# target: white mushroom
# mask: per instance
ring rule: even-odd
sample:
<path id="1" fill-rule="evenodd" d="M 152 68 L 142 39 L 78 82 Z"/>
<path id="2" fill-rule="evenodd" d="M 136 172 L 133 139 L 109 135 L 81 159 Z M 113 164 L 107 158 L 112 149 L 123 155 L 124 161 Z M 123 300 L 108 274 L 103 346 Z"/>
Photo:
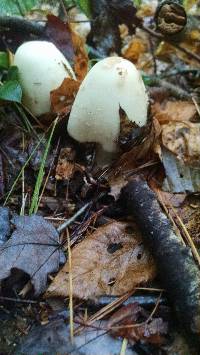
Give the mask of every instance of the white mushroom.
<path id="1" fill-rule="evenodd" d="M 50 111 L 50 92 L 60 86 L 63 80 L 67 77 L 71 77 L 75 79 L 75 75 L 69 63 L 61 52 L 56 47 L 53 43 L 45 41 L 31 41 L 23 44 L 17 49 L 14 59 L 14 64 L 19 68 L 19 77 L 23 92 L 23 103 L 34 115 L 38 116 Z"/>
<path id="2" fill-rule="evenodd" d="M 74 102 L 69 119 L 68 126 L 68 132 L 73 138 L 80 142 L 93 142 L 98 143 L 101 151 L 98 155 L 98 163 L 109 162 L 112 155 L 117 152 L 117 142 L 120 132 L 120 120 L 119 109 L 122 108 L 131 122 L 134 122 L 141 127 L 145 125 L 147 121 L 148 97 L 140 73 L 133 64 L 129 61 L 119 57 L 110 57 L 100 61 L 92 68 L 83 81 Z"/>

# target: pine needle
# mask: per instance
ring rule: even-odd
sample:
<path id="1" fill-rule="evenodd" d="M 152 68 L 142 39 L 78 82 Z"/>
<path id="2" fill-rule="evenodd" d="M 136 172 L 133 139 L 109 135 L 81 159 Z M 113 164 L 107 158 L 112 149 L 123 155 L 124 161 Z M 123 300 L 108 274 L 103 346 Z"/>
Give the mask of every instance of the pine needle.
<path id="1" fill-rule="evenodd" d="M 74 331 L 73 314 L 73 291 L 72 274 L 72 263 L 71 252 L 70 239 L 69 235 L 69 231 L 67 228 L 67 237 L 68 251 L 68 255 L 69 273 L 69 305 L 70 323 L 70 335 L 71 343 L 73 343 L 74 337 Z"/>

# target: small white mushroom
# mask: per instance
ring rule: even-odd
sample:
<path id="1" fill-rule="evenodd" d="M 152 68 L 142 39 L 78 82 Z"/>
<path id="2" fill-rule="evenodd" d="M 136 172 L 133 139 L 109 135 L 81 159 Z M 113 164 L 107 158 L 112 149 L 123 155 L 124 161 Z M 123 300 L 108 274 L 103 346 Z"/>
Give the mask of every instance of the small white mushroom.
<path id="1" fill-rule="evenodd" d="M 145 125 L 147 121 L 148 98 L 143 81 L 139 72 L 133 64 L 129 61 L 119 57 L 110 57 L 100 61 L 92 68 L 83 81 L 74 102 L 69 119 L 68 126 L 68 132 L 73 138 L 80 142 L 94 142 L 99 144 L 98 155 L 97 159 L 99 164 L 106 163 L 110 161 L 112 155 L 117 152 L 117 143 L 120 132 L 120 120 L 119 109 L 122 108 L 131 122 L 134 122 L 141 127 Z"/>
<path id="2" fill-rule="evenodd" d="M 60 86 L 63 80 L 67 77 L 71 77 L 75 79 L 75 75 L 69 63 L 62 53 L 59 51 L 53 43 L 45 41 L 31 41 L 23 44 L 17 49 L 14 59 L 14 64 L 19 68 L 19 78 L 23 91 L 23 103 L 34 115 L 38 116 L 50 111 L 50 92 Z"/>

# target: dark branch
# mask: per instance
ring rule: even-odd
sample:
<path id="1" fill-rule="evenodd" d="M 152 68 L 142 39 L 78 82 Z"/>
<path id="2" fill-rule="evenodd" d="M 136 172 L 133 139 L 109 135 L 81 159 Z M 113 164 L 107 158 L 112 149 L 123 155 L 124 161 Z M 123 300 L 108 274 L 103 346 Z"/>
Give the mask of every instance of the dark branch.
<path id="1" fill-rule="evenodd" d="M 0 27 L 5 28 L 13 29 L 18 32 L 24 32 L 31 33 L 35 35 L 39 36 L 43 33 L 45 24 L 43 24 L 40 22 L 32 21 L 25 19 L 21 17 L 5 16 L 0 16 Z"/>
<path id="2" fill-rule="evenodd" d="M 134 215 L 136 221 L 140 227 L 143 234 L 144 239 L 149 247 L 155 259 L 161 282 L 166 290 L 177 317 L 184 328 L 198 339 L 200 331 L 200 272 L 192 256 L 190 248 L 184 245 L 181 239 L 176 235 L 170 222 L 161 209 L 154 193 L 149 187 L 146 182 L 137 178 L 128 183 L 126 187 L 122 189 L 120 201 L 128 213 Z"/>

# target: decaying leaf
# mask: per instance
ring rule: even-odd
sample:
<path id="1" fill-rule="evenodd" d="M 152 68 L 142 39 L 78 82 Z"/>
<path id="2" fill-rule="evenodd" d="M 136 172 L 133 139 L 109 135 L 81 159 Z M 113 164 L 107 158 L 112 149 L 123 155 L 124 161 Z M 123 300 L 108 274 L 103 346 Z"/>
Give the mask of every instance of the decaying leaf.
<path id="1" fill-rule="evenodd" d="M 128 47 L 129 48 L 124 49 L 124 51 L 123 56 L 127 59 L 134 63 L 138 63 L 137 62 L 142 54 L 145 52 L 146 48 L 145 44 L 143 43 L 141 39 L 137 38 L 134 38 L 130 43 Z"/>
<path id="2" fill-rule="evenodd" d="M 54 43 L 57 48 L 62 52 L 69 62 L 73 63 L 75 56 L 72 39 L 72 36 L 71 29 L 69 24 L 62 21 L 56 16 L 52 15 L 48 15 L 47 17 L 47 21 L 44 33 L 44 38 Z"/>
<path id="3" fill-rule="evenodd" d="M 193 194 L 189 196 L 185 194 L 175 194 L 165 192 L 161 190 L 159 190 L 159 194 L 170 212 L 174 214 L 175 213 L 180 217 L 186 228 L 193 240 L 198 246 L 200 243 L 200 200 L 198 195 L 196 196 Z"/>
<path id="4" fill-rule="evenodd" d="M 162 125 L 162 143 L 164 146 L 166 148 L 174 154 L 175 154 L 178 159 L 183 161 L 186 165 L 199 167 L 200 159 L 200 124 L 195 123 L 171 122 L 166 125 Z"/>
<path id="5" fill-rule="evenodd" d="M 6 242 L 10 234 L 10 229 L 9 212 L 9 208 L 5 207 L 0 207 L 0 245 Z"/>
<path id="6" fill-rule="evenodd" d="M 196 109 L 194 103 L 186 101 L 176 101 L 165 100 L 165 101 L 160 103 L 158 102 L 154 103 L 151 107 L 152 113 L 155 118 L 162 124 L 169 123 L 167 122 L 174 121 L 188 121 L 192 120 L 196 113 Z"/>
<path id="7" fill-rule="evenodd" d="M 167 334 L 168 330 L 168 324 L 161 319 L 163 318 L 154 318 L 147 321 L 149 314 L 141 307 L 136 303 L 134 303 L 127 306 L 122 307 L 121 309 L 116 311 L 111 317 L 109 321 L 108 326 L 111 330 L 112 334 L 116 336 L 120 336 L 129 340 L 129 342 L 134 343 L 140 340 L 150 343 L 159 345 L 163 343 L 164 339 L 163 335 Z M 140 320 L 143 319 L 143 321 Z"/>
<path id="8" fill-rule="evenodd" d="M 108 182 L 111 189 L 110 194 L 116 199 L 118 198 L 122 187 L 127 183 L 127 175 L 137 169 L 142 165 L 138 162 L 145 157 L 145 163 L 148 162 L 148 158 L 151 159 L 152 152 L 151 148 L 157 139 L 160 134 L 160 126 L 157 120 L 153 118 L 152 125 L 148 127 L 146 133 L 145 133 L 142 141 L 135 145 L 128 151 L 122 154 L 120 158 L 116 162 L 111 170 L 110 169 L 109 175 Z"/>
<path id="9" fill-rule="evenodd" d="M 71 178 L 73 178 L 72 177 L 76 171 L 83 171 L 84 169 L 84 167 L 83 167 L 78 164 L 74 162 L 75 154 L 75 152 L 70 148 L 62 148 L 60 153 L 58 163 L 56 169 L 56 174 L 55 178 L 58 180 L 67 180 Z"/>
<path id="10" fill-rule="evenodd" d="M 47 278 L 48 274 L 57 271 L 61 262 L 65 259 L 64 255 L 60 249 L 59 244 L 59 237 L 56 229 L 41 216 L 32 215 L 31 217 L 27 216 L 17 216 L 13 219 L 13 223 L 16 229 L 9 240 L 4 245 L 0 247 L 0 281 L 8 277 L 15 268 L 28 274 L 34 287 L 35 295 L 41 294 L 46 289 Z"/>
<path id="11" fill-rule="evenodd" d="M 85 44 L 83 39 L 76 33 L 72 31 L 72 40 L 75 54 L 74 67 L 74 72 L 75 70 L 77 80 L 78 80 L 82 81 L 86 75 L 88 71 L 88 57 L 87 53 L 85 49 Z"/>
<path id="12" fill-rule="evenodd" d="M 48 15 L 48 21 L 46 26 L 44 35 L 45 39 L 49 40 L 54 43 L 57 47 L 65 56 L 69 60 L 73 67 L 76 74 L 77 80 L 82 80 L 86 74 L 88 69 L 88 57 L 85 49 L 85 45 L 84 40 L 80 38 L 78 34 L 72 31 L 71 27 L 69 24 L 62 21 L 57 17 L 53 15 Z"/>
<path id="13" fill-rule="evenodd" d="M 114 339 L 105 329 L 107 325 L 107 322 L 102 320 L 94 323 L 93 328 L 85 327 L 83 332 L 73 337 L 73 344 L 70 339 L 70 327 L 64 319 L 60 318 L 49 322 L 49 323 L 43 326 L 37 326 L 31 330 L 27 336 L 23 337 L 20 346 L 17 348 L 16 355 L 37 355 L 41 354 L 50 355 L 67 355 L 71 354 L 76 355 L 115 355 L 120 353 L 121 345 L 121 339 Z M 128 344 L 126 351 L 126 355 L 136 355 L 135 351 Z"/>
<path id="14" fill-rule="evenodd" d="M 80 82 L 75 80 L 71 78 L 65 78 L 60 87 L 52 91 L 50 95 L 51 99 L 51 107 L 53 112 L 58 113 L 63 113 L 68 114 L 70 111 L 76 95 L 78 91 L 80 84 Z"/>
<path id="15" fill-rule="evenodd" d="M 113 222 L 98 229 L 79 244 L 72 249 L 72 267 L 73 289 L 73 295 L 78 298 L 85 299 L 96 297 L 102 295 L 121 295 L 128 291 L 132 290 L 135 286 L 154 278 L 155 274 L 155 265 L 152 258 L 145 249 L 142 243 L 141 235 L 136 226 L 127 223 Z M 58 274 L 46 292 L 46 297 L 67 297 L 69 294 L 69 266 L 68 261 L 63 268 Z"/>
<path id="16" fill-rule="evenodd" d="M 164 147 L 162 147 L 160 154 L 161 159 L 164 166 L 166 178 L 164 181 L 163 188 L 164 191 L 174 192 L 175 193 L 196 192 L 200 191 L 200 168 L 195 167 L 191 167 L 187 165 L 181 160 L 178 159 L 175 154 L 174 154 Z"/>

